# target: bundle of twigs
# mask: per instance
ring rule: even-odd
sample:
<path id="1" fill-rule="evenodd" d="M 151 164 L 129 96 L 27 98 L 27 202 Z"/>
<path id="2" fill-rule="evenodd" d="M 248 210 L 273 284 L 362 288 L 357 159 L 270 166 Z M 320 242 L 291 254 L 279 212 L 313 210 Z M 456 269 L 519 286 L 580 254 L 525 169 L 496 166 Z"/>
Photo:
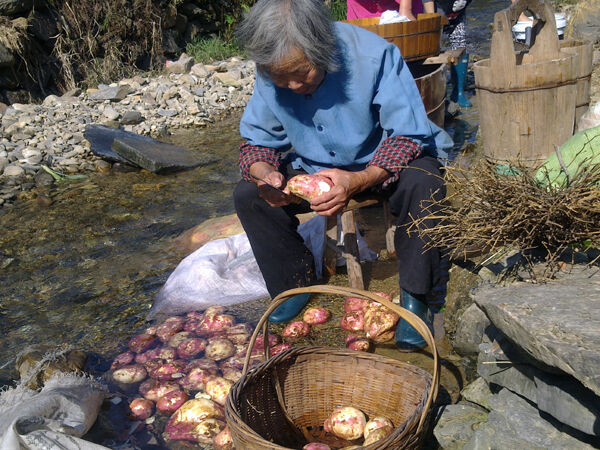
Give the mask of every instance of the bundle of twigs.
<path id="1" fill-rule="evenodd" d="M 416 229 L 429 245 L 449 249 L 451 258 L 468 258 L 474 249 L 483 250 L 483 253 L 492 253 L 501 248 L 508 247 L 526 252 L 533 249 L 544 249 L 546 253 L 546 276 L 554 274 L 560 257 L 566 249 L 575 247 L 600 246 L 600 164 L 587 166 L 570 177 L 566 186 L 556 187 L 535 178 L 536 170 L 514 162 L 500 166 L 482 158 L 470 168 L 448 167 L 446 171 L 448 194 L 444 200 L 428 202 L 424 207 L 426 215 L 415 219 L 408 231 Z M 429 226 L 432 222 L 438 225 Z"/>

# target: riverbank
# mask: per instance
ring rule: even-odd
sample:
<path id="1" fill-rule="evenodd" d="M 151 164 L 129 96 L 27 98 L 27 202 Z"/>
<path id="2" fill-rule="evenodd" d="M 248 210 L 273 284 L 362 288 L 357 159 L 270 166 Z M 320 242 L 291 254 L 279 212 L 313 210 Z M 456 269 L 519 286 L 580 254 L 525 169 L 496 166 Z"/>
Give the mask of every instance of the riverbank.
<path id="1" fill-rule="evenodd" d="M 41 104 L 15 104 L 0 108 L 1 125 L 0 136 L 0 206 L 10 206 L 24 192 L 53 182 L 52 176 L 42 169 L 42 164 L 64 174 L 80 174 L 111 170 L 111 164 L 90 152 L 90 143 L 83 137 L 86 125 L 99 123 L 122 128 L 127 131 L 160 139 L 180 128 L 203 128 L 233 111 L 242 109 L 250 97 L 253 89 L 255 66 L 253 62 L 234 57 L 212 65 L 194 64 L 193 59 L 184 57 L 166 66 L 164 73 L 157 75 L 148 74 L 87 90 L 75 89 L 59 97 L 50 94 Z M 123 169 L 117 164 L 115 170 Z"/>

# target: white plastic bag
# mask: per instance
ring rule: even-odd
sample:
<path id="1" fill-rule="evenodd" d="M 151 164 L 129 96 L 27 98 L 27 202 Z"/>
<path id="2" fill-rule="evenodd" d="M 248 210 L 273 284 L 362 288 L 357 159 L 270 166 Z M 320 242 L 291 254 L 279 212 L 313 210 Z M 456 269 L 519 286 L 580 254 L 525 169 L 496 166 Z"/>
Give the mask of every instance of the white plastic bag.
<path id="1" fill-rule="evenodd" d="M 20 386 L 3 392 L 0 398 L 0 450 L 45 449 L 82 450 L 94 450 L 107 449 L 105 447 L 80 439 L 94 424 L 106 393 L 106 388 L 91 378 L 68 374 L 61 374 L 47 381 L 39 393 Z"/>
<path id="2" fill-rule="evenodd" d="M 244 233 L 225 238 L 211 241 L 182 260 L 168 279 L 157 295 L 148 316 L 150 318 L 164 314 L 179 314 L 194 310 L 203 310 L 212 305 L 230 305 L 264 298 L 269 296 L 266 286 L 253 254 L 246 234 Z"/>
<path id="3" fill-rule="evenodd" d="M 195 310 L 201 311 L 212 305 L 232 305 L 269 297 L 265 283 L 250 246 L 246 233 L 236 235 L 209 242 L 182 260 L 170 276 L 155 298 L 148 316 L 148 320 L 160 315 L 179 314 Z M 325 245 L 325 237 L 326 217 L 317 216 L 300 225 L 298 231 L 313 254 L 317 278 L 321 278 Z M 363 238 L 357 233 L 359 251 L 361 260 L 374 261 L 378 255 L 370 250 Z M 341 225 L 338 217 L 338 243 L 343 241 L 341 234 Z M 344 260 L 338 258 L 338 265 L 346 264 Z"/>

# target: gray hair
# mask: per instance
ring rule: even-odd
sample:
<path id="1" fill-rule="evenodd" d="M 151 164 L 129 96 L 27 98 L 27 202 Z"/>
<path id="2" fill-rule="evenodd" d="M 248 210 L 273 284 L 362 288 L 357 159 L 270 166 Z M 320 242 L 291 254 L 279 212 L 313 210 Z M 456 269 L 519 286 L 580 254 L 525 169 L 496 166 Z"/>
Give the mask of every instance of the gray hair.
<path id="1" fill-rule="evenodd" d="M 235 33 L 239 41 L 244 47 L 248 56 L 255 61 L 259 70 L 263 70 L 267 67 L 275 65 L 288 56 L 294 48 L 303 51 L 309 62 L 318 68 L 330 72 L 335 72 L 339 70 L 338 51 L 330 13 L 322 0 L 259 0 L 249 11 Z"/>

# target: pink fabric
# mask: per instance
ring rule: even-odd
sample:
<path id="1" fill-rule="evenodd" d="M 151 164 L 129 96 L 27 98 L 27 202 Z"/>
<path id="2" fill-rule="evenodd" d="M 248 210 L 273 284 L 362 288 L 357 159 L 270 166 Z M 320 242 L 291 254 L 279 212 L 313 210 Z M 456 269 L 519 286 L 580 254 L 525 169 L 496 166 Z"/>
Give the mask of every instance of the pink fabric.
<path id="1" fill-rule="evenodd" d="M 399 7 L 399 1 L 393 0 L 347 0 L 347 20 L 371 17 L 379 17 L 385 10 L 394 10 L 398 11 Z M 424 12 L 422 0 L 412 0 L 412 13 L 416 18 L 416 15 Z"/>

